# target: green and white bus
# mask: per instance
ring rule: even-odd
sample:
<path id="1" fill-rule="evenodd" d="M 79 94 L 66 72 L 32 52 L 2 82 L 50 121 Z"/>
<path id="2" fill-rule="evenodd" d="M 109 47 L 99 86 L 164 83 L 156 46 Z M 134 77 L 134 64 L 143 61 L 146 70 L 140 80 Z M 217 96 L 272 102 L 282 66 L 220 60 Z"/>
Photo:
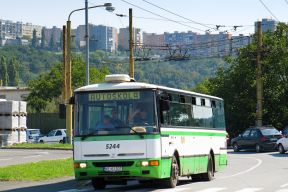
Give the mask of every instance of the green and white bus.
<path id="1" fill-rule="evenodd" d="M 211 180 L 216 172 L 227 166 L 227 154 L 226 135 L 223 100 L 217 97 L 156 85 L 132 81 L 128 75 L 107 75 L 104 83 L 89 85 L 76 89 L 74 93 L 74 166 L 76 179 L 83 180 L 90 179 L 95 189 L 105 188 L 106 184 L 119 183 L 125 183 L 129 180 L 137 180 L 144 182 L 157 180 L 167 187 L 176 187 L 180 176 L 187 176 L 196 179 Z"/>

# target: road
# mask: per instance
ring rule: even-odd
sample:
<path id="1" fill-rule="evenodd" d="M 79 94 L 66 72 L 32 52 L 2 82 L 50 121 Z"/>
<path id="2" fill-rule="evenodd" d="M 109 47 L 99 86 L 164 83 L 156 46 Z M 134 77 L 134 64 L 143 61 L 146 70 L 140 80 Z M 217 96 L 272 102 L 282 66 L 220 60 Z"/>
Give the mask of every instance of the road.
<path id="1" fill-rule="evenodd" d="M 215 179 L 209 182 L 193 182 L 189 179 L 185 178 L 181 178 L 180 184 L 174 189 L 162 189 L 157 186 L 140 184 L 136 181 L 129 182 L 128 186 L 108 186 L 108 189 L 100 190 L 104 192 L 118 192 L 122 191 L 133 192 L 142 192 L 146 191 L 163 192 L 183 192 L 187 191 L 200 192 L 288 192 L 288 154 L 281 155 L 276 152 L 259 153 L 259 154 L 252 152 L 241 152 L 237 153 L 229 152 L 229 164 L 226 169 L 215 174 Z M 15 182 L 7 183 L 7 182 L 0 184 L 0 190 L 4 191 L 23 192 L 33 191 L 50 192 L 88 192 L 93 191 L 93 189 L 89 182 L 78 183 L 71 178 L 63 178 L 65 179 L 51 181 L 47 181 L 43 183 Z"/>
<path id="2" fill-rule="evenodd" d="M 21 149 L 0 149 L 0 167 L 11 165 L 18 164 L 33 162 L 44 160 L 48 160 L 65 158 L 72 157 L 72 151 L 68 150 L 51 150 Z"/>

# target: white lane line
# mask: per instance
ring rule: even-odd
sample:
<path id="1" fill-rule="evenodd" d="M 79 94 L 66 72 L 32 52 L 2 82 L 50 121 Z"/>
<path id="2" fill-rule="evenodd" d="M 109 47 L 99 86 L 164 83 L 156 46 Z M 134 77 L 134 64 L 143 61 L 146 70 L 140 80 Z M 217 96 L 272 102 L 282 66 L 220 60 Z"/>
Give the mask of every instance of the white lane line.
<path id="1" fill-rule="evenodd" d="M 159 190 L 159 192 L 180 192 L 181 191 L 188 190 L 188 188 L 176 188 L 174 189 L 169 189 L 163 190 Z M 156 192 L 158 191 L 157 189 Z"/>
<path id="2" fill-rule="evenodd" d="M 202 190 L 196 192 L 216 192 L 225 190 L 228 188 L 209 188 Z"/>
<path id="3" fill-rule="evenodd" d="M 281 189 L 276 191 L 274 192 L 288 192 L 288 189 Z"/>
<path id="4" fill-rule="evenodd" d="M 40 157 L 42 155 L 32 155 L 34 156 L 28 156 L 22 158 L 24 159 L 31 158 Z"/>
<path id="5" fill-rule="evenodd" d="M 91 189 L 70 189 L 66 190 L 62 190 L 57 192 L 83 192 L 90 191 L 92 191 L 90 190 L 95 191 Z"/>
<path id="6" fill-rule="evenodd" d="M 11 158 L 8 158 L 4 159 L 0 159 L 0 161 L 5 161 L 13 159 Z"/>
<path id="7" fill-rule="evenodd" d="M 257 164 L 251 167 L 250 168 L 243 171 L 239 172 L 235 174 L 230 175 L 217 178 L 218 179 L 225 179 L 237 176 L 248 173 L 259 167 L 262 163 L 262 160 L 260 159 L 249 157 L 241 157 L 237 156 L 237 157 L 242 158 L 251 159 L 257 161 Z"/>
<path id="8" fill-rule="evenodd" d="M 264 188 L 246 188 L 242 189 L 235 192 L 254 192 L 262 190 Z"/>
<path id="9" fill-rule="evenodd" d="M 284 188 L 288 186 L 288 183 L 281 185 L 281 188 Z"/>

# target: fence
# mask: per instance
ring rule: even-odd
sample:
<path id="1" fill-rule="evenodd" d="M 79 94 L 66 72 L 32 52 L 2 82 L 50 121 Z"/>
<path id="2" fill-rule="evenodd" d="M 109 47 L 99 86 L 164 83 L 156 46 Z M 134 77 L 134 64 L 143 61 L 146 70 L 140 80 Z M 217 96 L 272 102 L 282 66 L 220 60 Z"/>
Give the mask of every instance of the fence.
<path id="1" fill-rule="evenodd" d="M 65 119 L 60 119 L 58 113 L 29 113 L 27 117 L 27 128 L 30 129 L 40 129 L 41 133 L 46 134 L 51 130 L 56 129 L 65 129 Z"/>

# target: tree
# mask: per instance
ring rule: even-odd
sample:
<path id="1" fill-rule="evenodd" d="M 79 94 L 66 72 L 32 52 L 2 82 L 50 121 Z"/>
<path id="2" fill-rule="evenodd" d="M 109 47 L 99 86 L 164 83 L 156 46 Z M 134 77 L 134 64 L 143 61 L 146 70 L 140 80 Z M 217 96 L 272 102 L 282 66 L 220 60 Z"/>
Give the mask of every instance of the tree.
<path id="1" fill-rule="evenodd" d="M 29 86 L 32 90 L 27 99 L 29 106 L 30 107 L 37 112 L 44 111 L 49 102 L 56 100 L 60 97 L 63 83 L 63 79 L 62 72 L 63 68 L 61 62 L 56 65 L 49 72 L 45 74 L 41 74 L 38 78 L 29 82 Z M 81 56 L 73 56 L 72 61 L 72 85 L 73 89 L 85 85 L 85 63 Z M 104 81 L 105 75 L 109 73 L 108 69 L 106 67 L 102 67 L 98 70 L 95 68 L 90 68 L 90 82 L 95 83 Z"/>
<path id="2" fill-rule="evenodd" d="M 36 48 L 38 46 L 37 41 L 37 32 L 35 28 L 33 31 L 31 46 L 34 48 Z"/>
<path id="3" fill-rule="evenodd" d="M 51 50 L 54 50 L 55 46 L 54 36 L 54 32 L 53 30 L 50 38 L 49 46 Z"/>
<path id="4" fill-rule="evenodd" d="M 205 88 L 204 90 L 209 90 L 209 93 L 223 98 L 225 102 L 225 109 L 227 128 L 231 135 L 236 135 L 248 127 L 255 124 L 256 110 L 256 65 L 255 60 L 257 48 L 257 41 L 254 37 L 254 42 L 246 47 L 241 49 L 238 56 L 234 58 L 230 58 L 226 60 L 231 66 L 227 69 L 220 68 L 217 73 L 216 77 L 211 78 L 207 81 L 203 82 L 201 86 Z M 287 125 L 288 125 L 288 107 L 286 104 L 288 101 L 288 80 L 287 76 L 288 66 L 288 53 L 287 49 L 288 41 L 288 26 L 280 22 L 275 32 L 268 32 L 263 34 L 263 52 L 261 60 L 263 71 L 263 77 L 262 75 L 264 91 L 263 96 L 264 97 L 263 120 L 263 125 L 272 125 L 280 129 Z"/>
<path id="5" fill-rule="evenodd" d="M 43 27 L 41 31 L 41 47 L 43 50 L 46 46 L 46 39 L 45 32 L 45 28 Z"/>
<path id="6" fill-rule="evenodd" d="M 15 57 L 13 57 L 10 61 L 8 68 L 9 84 L 9 85 L 14 86 L 18 86 L 19 84 L 19 68 L 18 64 L 19 65 Z"/>
<path id="7" fill-rule="evenodd" d="M 9 78 L 8 74 L 7 67 L 6 57 L 4 56 L 1 57 L 0 66 L 0 80 L 2 80 L 2 85 L 4 86 L 8 86 L 8 82 Z"/>

